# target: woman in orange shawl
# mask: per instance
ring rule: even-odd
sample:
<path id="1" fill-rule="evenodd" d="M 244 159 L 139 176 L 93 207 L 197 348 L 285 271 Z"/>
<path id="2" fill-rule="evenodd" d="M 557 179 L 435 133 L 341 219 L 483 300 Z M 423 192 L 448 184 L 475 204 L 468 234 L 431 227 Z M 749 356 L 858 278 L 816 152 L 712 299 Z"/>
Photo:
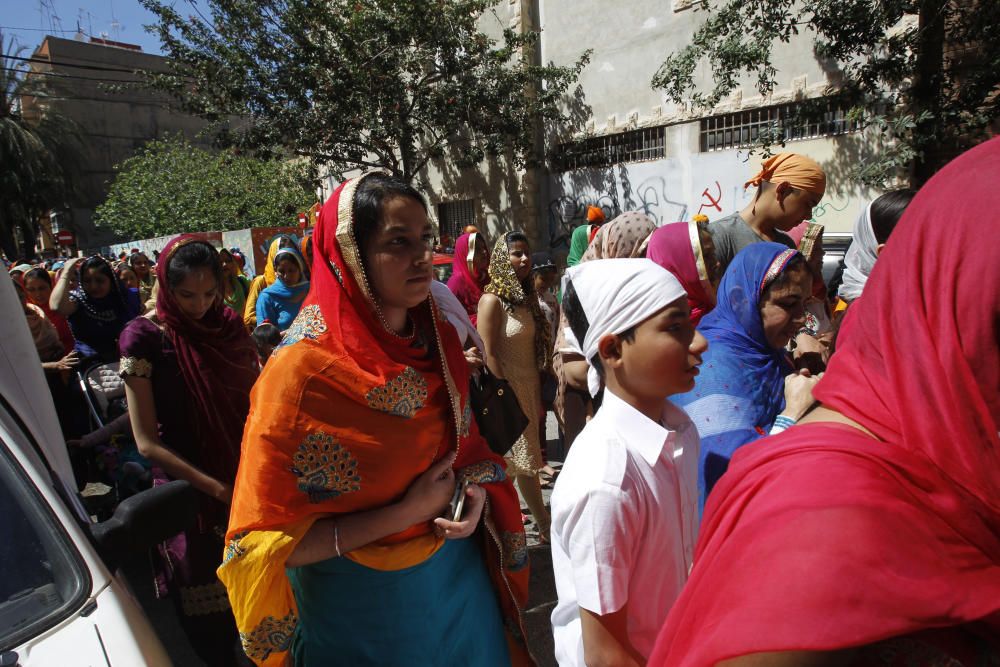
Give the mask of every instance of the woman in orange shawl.
<path id="1" fill-rule="evenodd" d="M 224 562 L 218 572 L 228 591 L 246 654 L 260 665 L 309 664 L 530 664 L 519 614 L 527 598 L 527 551 L 517 496 L 505 474 L 503 460 L 490 452 L 471 415 L 464 353 L 453 327 L 445 326 L 430 294 L 433 233 L 422 197 L 406 184 L 377 172 L 343 183 L 323 207 L 314 236 L 314 270 L 311 291 L 253 391 L 233 501 Z M 461 521 L 437 518 L 446 512 L 457 483 L 470 481 Z"/>

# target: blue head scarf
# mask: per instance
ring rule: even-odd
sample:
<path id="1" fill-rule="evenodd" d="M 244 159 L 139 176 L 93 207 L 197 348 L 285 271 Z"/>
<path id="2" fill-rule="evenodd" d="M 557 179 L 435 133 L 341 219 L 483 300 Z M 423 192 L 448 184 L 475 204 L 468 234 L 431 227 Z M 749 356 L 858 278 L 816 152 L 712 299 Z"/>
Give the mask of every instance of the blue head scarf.
<path id="1" fill-rule="evenodd" d="M 773 349 L 767 342 L 759 310 L 761 296 L 766 288 L 798 253 L 781 244 L 762 242 L 749 245 L 738 253 L 728 267 L 719 287 L 717 306 L 701 320 L 699 330 L 709 343 L 694 390 L 670 399 L 683 407 L 697 427 L 701 440 L 699 468 L 699 491 L 701 507 L 714 484 L 724 473 L 733 454 L 738 447 L 761 437 L 769 431 L 776 417 L 784 409 L 784 377 L 792 371 L 784 349 Z"/>
<path id="2" fill-rule="evenodd" d="M 301 253 L 297 247 L 285 247 L 279 249 L 274 257 L 273 264 L 276 269 L 281 260 L 292 259 L 298 264 L 300 271 L 300 281 L 294 285 L 287 285 L 281 278 L 277 278 L 274 283 L 265 290 L 274 297 L 280 300 L 302 301 L 310 286 L 308 269 Z"/>

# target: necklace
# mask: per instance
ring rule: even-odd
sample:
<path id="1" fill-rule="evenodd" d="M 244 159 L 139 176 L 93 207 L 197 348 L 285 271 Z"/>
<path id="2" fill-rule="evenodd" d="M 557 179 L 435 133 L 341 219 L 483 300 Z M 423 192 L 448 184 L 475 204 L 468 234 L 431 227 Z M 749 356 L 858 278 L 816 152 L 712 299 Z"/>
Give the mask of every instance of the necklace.
<path id="1" fill-rule="evenodd" d="M 407 312 L 406 323 L 408 329 L 408 333 L 400 334 L 389 324 L 385 317 L 379 304 L 375 303 L 375 311 L 378 318 L 383 327 L 391 334 L 403 340 L 412 340 L 415 336 L 416 330 L 414 322 Z"/>

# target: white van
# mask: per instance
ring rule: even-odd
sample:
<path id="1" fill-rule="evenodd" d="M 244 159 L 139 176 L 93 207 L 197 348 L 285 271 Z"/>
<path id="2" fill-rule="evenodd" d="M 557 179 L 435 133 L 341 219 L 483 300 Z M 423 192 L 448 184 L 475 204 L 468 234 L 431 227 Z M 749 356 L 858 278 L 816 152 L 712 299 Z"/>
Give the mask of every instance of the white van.
<path id="1" fill-rule="evenodd" d="M 167 666 L 171 663 L 159 639 L 122 577 L 116 574 L 118 560 L 128 554 L 142 551 L 180 531 L 196 512 L 196 494 L 186 482 L 173 482 L 138 494 L 121 503 L 111 519 L 97 524 L 89 519 L 77 494 L 70 462 L 40 362 L 9 275 L 4 270 L 0 276 L 0 505 L 0 667 Z"/>

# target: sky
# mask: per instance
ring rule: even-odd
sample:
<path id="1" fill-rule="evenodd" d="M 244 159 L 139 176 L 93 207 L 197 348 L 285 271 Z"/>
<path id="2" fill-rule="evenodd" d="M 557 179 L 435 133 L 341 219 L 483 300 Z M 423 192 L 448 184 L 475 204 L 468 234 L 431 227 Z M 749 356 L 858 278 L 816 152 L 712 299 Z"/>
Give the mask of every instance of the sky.
<path id="1" fill-rule="evenodd" d="M 143 25 L 153 23 L 156 19 L 136 0 L 0 0 L 0 30 L 3 34 L 3 49 L 6 50 L 10 37 L 16 38 L 18 45 L 26 47 L 28 55 L 39 45 L 47 34 L 72 39 L 76 34 L 78 22 L 85 35 L 140 45 L 145 53 L 161 54 L 159 39 L 143 30 Z M 191 9 L 186 0 L 168 0 L 168 4 L 178 3 L 187 7 L 178 7 L 182 14 Z"/>

